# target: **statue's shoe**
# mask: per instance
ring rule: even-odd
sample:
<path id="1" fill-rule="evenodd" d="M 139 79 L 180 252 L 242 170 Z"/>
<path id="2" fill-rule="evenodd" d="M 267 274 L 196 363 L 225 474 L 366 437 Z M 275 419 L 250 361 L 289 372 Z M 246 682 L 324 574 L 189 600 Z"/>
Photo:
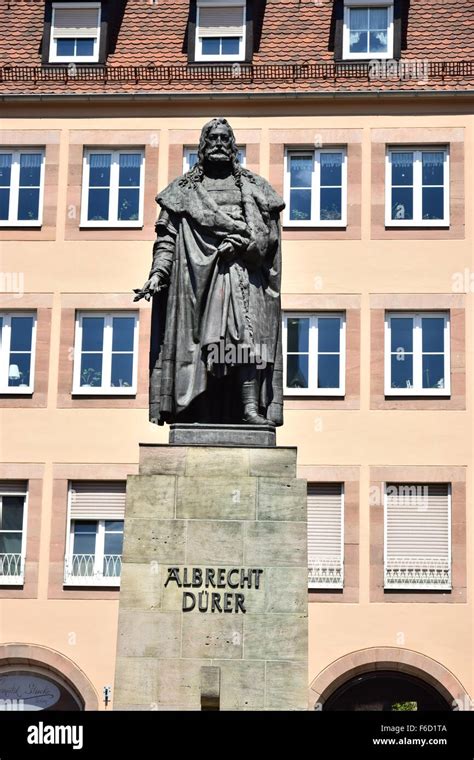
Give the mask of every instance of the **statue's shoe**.
<path id="1" fill-rule="evenodd" d="M 272 421 L 268 420 L 258 413 L 253 409 L 246 411 L 244 411 L 243 420 L 244 423 L 254 425 L 265 425 L 275 427 L 275 425 Z"/>

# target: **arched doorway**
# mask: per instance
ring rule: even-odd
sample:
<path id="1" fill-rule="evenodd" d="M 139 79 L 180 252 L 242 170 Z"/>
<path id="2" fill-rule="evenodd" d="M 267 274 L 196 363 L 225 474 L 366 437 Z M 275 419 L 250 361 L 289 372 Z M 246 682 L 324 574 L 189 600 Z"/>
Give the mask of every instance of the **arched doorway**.
<path id="1" fill-rule="evenodd" d="M 99 704 L 97 693 L 92 684 L 85 674 L 72 660 L 56 650 L 31 644 L 12 644 L 0 645 L 0 710 L 32 710 L 63 711 L 98 710 Z"/>
<path id="2" fill-rule="evenodd" d="M 386 712 L 407 711 L 449 711 L 453 709 L 439 692 L 420 679 L 410 675 L 393 671 L 373 671 L 350 679 L 336 690 L 326 701 L 324 705 L 324 711 L 382 711 Z"/>
<path id="3" fill-rule="evenodd" d="M 415 709 L 419 711 L 469 710 L 472 703 L 470 696 L 453 673 L 439 662 L 416 651 L 395 647 L 373 647 L 352 652 L 337 659 L 319 673 L 310 685 L 310 709 L 339 711 L 348 710 L 402 711 Z"/>

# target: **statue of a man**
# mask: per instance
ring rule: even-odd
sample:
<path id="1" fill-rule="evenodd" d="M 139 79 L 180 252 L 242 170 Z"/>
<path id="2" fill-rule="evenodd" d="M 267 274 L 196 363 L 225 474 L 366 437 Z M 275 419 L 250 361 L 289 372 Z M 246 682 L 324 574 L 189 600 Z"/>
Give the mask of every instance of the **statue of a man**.
<path id="1" fill-rule="evenodd" d="M 233 130 L 225 119 L 219 117 L 204 125 L 200 140 L 197 165 L 173 182 L 155 198 L 162 209 L 157 222 L 152 266 L 148 280 L 135 298 L 153 298 L 152 335 L 150 357 L 150 420 L 158 424 L 177 422 L 196 423 L 279 425 L 283 424 L 281 326 L 280 303 L 281 257 L 279 213 L 284 207 L 283 201 L 263 178 L 240 166 Z"/>

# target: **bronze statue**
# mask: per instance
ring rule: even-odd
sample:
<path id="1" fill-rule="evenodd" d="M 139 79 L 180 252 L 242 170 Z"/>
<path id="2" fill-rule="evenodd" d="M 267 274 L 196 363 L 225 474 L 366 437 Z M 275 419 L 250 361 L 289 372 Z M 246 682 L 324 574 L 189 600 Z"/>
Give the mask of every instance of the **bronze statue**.
<path id="1" fill-rule="evenodd" d="M 160 424 L 164 422 L 277 425 L 283 424 L 280 292 L 281 275 L 280 212 L 285 205 L 266 180 L 240 166 L 233 130 L 225 119 L 217 118 L 205 125 L 201 134 L 197 164 L 155 197 L 162 210 L 157 221 L 152 266 L 148 280 L 134 299 L 153 298 L 152 333 L 150 356 L 150 421 Z"/>

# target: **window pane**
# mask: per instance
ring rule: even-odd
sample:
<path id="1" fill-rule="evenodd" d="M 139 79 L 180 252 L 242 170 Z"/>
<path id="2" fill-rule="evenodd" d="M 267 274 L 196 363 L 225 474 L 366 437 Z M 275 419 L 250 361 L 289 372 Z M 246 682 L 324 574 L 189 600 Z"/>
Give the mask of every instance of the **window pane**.
<path id="1" fill-rule="evenodd" d="M 308 378 L 308 355 L 288 355 L 287 360 L 287 388 L 308 388 L 309 381 Z"/>
<path id="2" fill-rule="evenodd" d="M 22 533 L 0 533 L 0 554 L 20 554 L 22 546 Z"/>
<path id="3" fill-rule="evenodd" d="M 123 532 L 124 526 L 124 521 L 122 520 L 106 520 L 105 523 L 105 531 L 119 531 Z"/>
<path id="4" fill-rule="evenodd" d="M 64 56 L 73 57 L 75 48 L 75 39 L 64 38 L 62 39 L 56 39 L 56 50 L 58 56 Z"/>
<path id="5" fill-rule="evenodd" d="M 423 388 L 445 388 L 444 373 L 444 355 L 423 355 Z"/>
<path id="6" fill-rule="evenodd" d="M 352 8 L 350 11 L 350 30 L 367 30 L 369 25 L 369 15 L 368 8 L 359 8 L 361 9 Z"/>
<path id="7" fill-rule="evenodd" d="M 444 332 L 445 322 L 443 318 L 436 318 L 426 317 L 422 319 L 422 352 L 444 352 Z"/>
<path id="8" fill-rule="evenodd" d="M 391 351 L 396 352 L 402 350 L 409 353 L 413 352 L 413 319 L 408 317 L 394 317 L 390 319 L 391 339 Z"/>
<path id="9" fill-rule="evenodd" d="M 370 32 L 369 40 L 370 46 L 370 52 L 375 53 L 387 52 L 388 46 L 388 36 L 386 31 L 378 31 L 374 32 Z"/>
<path id="10" fill-rule="evenodd" d="M 92 56 L 94 53 L 94 38 L 78 38 L 76 41 L 76 56 Z"/>
<path id="11" fill-rule="evenodd" d="M 133 351 L 134 338 L 135 320 L 133 317 L 113 317 L 113 330 L 112 351 Z"/>
<path id="12" fill-rule="evenodd" d="M 0 154 L 0 187 L 9 187 L 11 180 L 11 174 L 12 154 Z"/>
<path id="13" fill-rule="evenodd" d="M 118 212 L 118 219 L 124 221 L 128 220 L 131 221 L 137 221 L 139 218 L 139 189 L 119 189 Z"/>
<path id="14" fill-rule="evenodd" d="M 336 317 L 334 318 L 323 317 L 318 319 L 318 348 L 319 352 L 340 352 L 340 329 L 341 323 L 340 319 Z"/>
<path id="15" fill-rule="evenodd" d="M 107 221 L 109 217 L 109 190 L 107 189 L 100 190 L 90 189 L 88 199 L 88 221 Z"/>
<path id="16" fill-rule="evenodd" d="M 388 26 L 388 8 L 370 8 L 369 15 L 369 29 L 377 31 L 378 30 L 386 30 Z"/>
<path id="17" fill-rule="evenodd" d="M 220 51 L 220 38 L 202 38 L 202 55 L 219 55 Z"/>
<path id="18" fill-rule="evenodd" d="M 189 152 L 188 155 L 188 159 L 189 169 L 191 169 L 195 166 L 198 161 L 198 153 L 196 152 Z"/>
<path id="19" fill-rule="evenodd" d="M 123 550 L 123 533 L 107 533 L 106 531 L 104 541 L 104 553 L 106 554 L 121 555 Z"/>
<path id="20" fill-rule="evenodd" d="M 11 340 L 10 349 L 13 351 L 30 351 L 32 346 L 32 341 L 33 317 L 22 317 L 18 316 L 11 318 Z"/>
<path id="21" fill-rule="evenodd" d="M 38 187 L 37 189 L 19 189 L 18 215 L 18 219 L 24 221 L 33 220 L 37 220 L 39 216 L 39 196 L 40 192 Z"/>
<path id="22" fill-rule="evenodd" d="M 318 388 L 335 388 L 339 387 L 340 361 L 340 357 L 337 355 L 318 355 Z"/>
<path id="23" fill-rule="evenodd" d="M 104 317 L 83 317 L 82 322 L 82 351 L 102 351 L 103 347 L 104 321 Z"/>
<path id="24" fill-rule="evenodd" d="M 311 190 L 291 190 L 290 199 L 290 220 L 299 221 L 311 220 Z"/>
<path id="25" fill-rule="evenodd" d="M 22 531 L 23 525 L 24 496 L 2 496 L 2 521 L 0 526 L 2 530 L 13 530 Z"/>
<path id="26" fill-rule="evenodd" d="M 96 539 L 95 534 L 77 533 L 75 532 L 74 538 L 73 553 L 76 554 L 95 554 L 95 547 Z"/>
<path id="27" fill-rule="evenodd" d="M 5 188 L 1 189 L 0 187 L 0 220 L 7 220 L 9 217 L 10 190 Z"/>
<path id="28" fill-rule="evenodd" d="M 9 387 L 17 387 L 30 384 L 31 353 L 11 353 L 9 363 L 9 376 L 8 383 Z"/>
<path id="29" fill-rule="evenodd" d="M 82 355 L 81 366 L 81 371 L 80 386 L 89 386 L 100 387 L 102 384 L 102 354 L 88 354 L 86 353 Z"/>
<path id="30" fill-rule="evenodd" d="M 120 154 L 119 159 L 119 186 L 122 187 L 126 186 L 139 187 L 140 183 L 140 169 L 142 160 L 142 156 L 138 154 Z"/>
<path id="31" fill-rule="evenodd" d="M 42 154 L 31 154 L 21 154 L 20 159 L 20 181 L 19 183 L 22 188 L 27 186 L 32 187 L 40 185 L 41 174 Z"/>
<path id="32" fill-rule="evenodd" d="M 290 182 L 291 188 L 310 188 L 312 183 L 313 163 L 313 155 L 297 156 L 290 156 Z"/>
<path id="33" fill-rule="evenodd" d="M 440 187 L 424 187 L 422 193 L 422 197 L 423 211 L 422 209 L 423 219 L 430 219 L 435 220 L 444 218 L 444 188 Z"/>
<path id="34" fill-rule="evenodd" d="M 110 177 L 111 155 L 110 153 L 96 154 L 94 153 L 89 156 L 89 187 L 109 187 L 110 183 Z"/>
<path id="35" fill-rule="evenodd" d="M 399 185 L 413 185 L 413 153 L 407 152 L 392 152 L 391 155 L 392 177 L 392 185 L 396 186 Z"/>
<path id="36" fill-rule="evenodd" d="M 309 332 L 310 320 L 307 318 L 288 318 L 287 323 L 287 352 L 308 352 L 309 348 Z"/>
<path id="37" fill-rule="evenodd" d="M 133 354 L 112 354 L 111 386 L 116 387 L 129 387 L 132 385 L 133 377 Z"/>
<path id="38" fill-rule="evenodd" d="M 341 189 L 337 188 L 322 188 L 320 192 L 320 216 L 321 220 L 340 220 L 342 217 L 342 196 Z"/>
<path id="39" fill-rule="evenodd" d="M 341 153 L 321 153 L 320 158 L 321 180 L 321 186 L 340 186 L 342 183 L 342 167 L 343 157 Z"/>
<path id="40" fill-rule="evenodd" d="M 444 152 L 422 152 L 422 181 L 423 185 L 444 185 Z"/>
<path id="41" fill-rule="evenodd" d="M 413 388 L 413 355 L 402 353 L 398 355 L 392 355 L 391 360 L 391 388 Z"/>
<path id="42" fill-rule="evenodd" d="M 391 219 L 412 220 L 413 218 L 413 192 L 412 188 L 405 188 L 397 187 L 392 189 L 392 212 Z"/>
<path id="43" fill-rule="evenodd" d="M 368 52 L 368 33 L 360 31 L 350 31 L 350 52 L 355 53 Z"/>
<path id="44" fill-rule="evenodd" d="M 222 38 L 222 46 L 221 50 L 223 55 L 238 55 L 240 50 L 240 37 L 229 37 L 227 38 Z"/>

